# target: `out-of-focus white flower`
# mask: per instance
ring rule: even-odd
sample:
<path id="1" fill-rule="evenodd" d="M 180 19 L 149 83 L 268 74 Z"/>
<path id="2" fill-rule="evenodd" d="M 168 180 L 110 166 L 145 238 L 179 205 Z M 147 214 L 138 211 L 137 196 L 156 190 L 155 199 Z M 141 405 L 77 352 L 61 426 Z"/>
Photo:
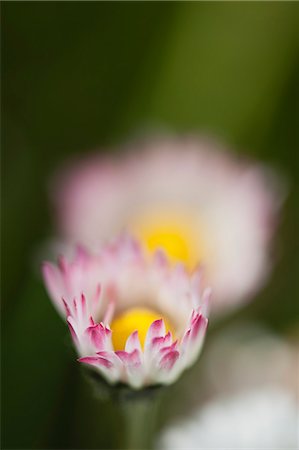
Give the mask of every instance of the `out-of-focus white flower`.
<path id="1" fill-rule="evenodd" d="M 298 448 L 299 440 L 298 354 L 296 348 L 259 327 L 244 324 L 234 329 L 228 329 L 213 340 L 205 357 L 201 384 L 202 392 L 184 392 L 184 400 L 186 404 L 181 404 L 179 409 L 183 420 L 177 418 L 172 425 L 161 433 L 157 447 L 162 450 L 173 449 L 226 449 L 235 450 L 244 449 L 269 450 L 278 449 L 282 450 Z"/>
<path id="2" fill-rule="evenodd" d="M 299 380 L 298 373 L 298 361 L 299 356 L 295 348 L 282 338 L 270 332 L 260 325 L 251 323 L 241 322 L 239 324 L 222 331 L 210 344 L 208 356 L 205 361 L 204 374 L 206 381 L 210 386 L 211 391 L 216 392 L 233 392 L 237 390 L 249 389 L 253 389 L 270 385 L 276 385 L 290 388 L 295 392 Z"/>
<path id="3" fill-rule="evenodd" d="M 43 269 L 44 279 L 50 295 L 58 311 L 66 317 L 81 362 L 94 366 L 110 384 L 122 382 L 136 389 L 153 384 L 168 384 L 174 382 L 185 369 L 194 363 L 200 353 L 207 326 L 207 305 L 210 294 L 209 288 L 202 289 L 200 271 L 194 272 L 192 276 L 179 264 L 171 268 L 163 253 L 157 251 L 151 259 L 145 258 L 138 243 L 127 237 L 123 237 L 111 244 L 104 246 L 100 253 L 91 255 L 79 247 L 73 262 L 69 262 L 64 258 L 60 258 L 58 266 L 44 262 Z"/>
<path id="4" fill-rule="evenodd" d="M 282 202 L 281 184 L 273 173 L 259 165 L 245 162 L 207 142 L 189 138 L 150 141 L 123 157 L 103 159 L 100 155 L 92 157 L 76 164 L 60 174 L 53 184 L 53 194 L 59 229 L 64 240 L 82 243 L 92 250 L 99 247 L 105 240 L 124 230 L 134 234 L 141 240 L 149 253 L 162 247 L 172 261 L 182 261 L 191 269 L 198 263 L 204 262 L 209 282 L 213 287 L 213 307 L 216 312 L 238 305 L 258 289 L 268 273 L 271 265 L 269 245 L 277 220 L 277 214 Z"/>
<path id="5" fill-rule="evenodd" d="M 160 450 L 212 449 L 217 450 L 227 449 L 232 450 L 248 449 L 265 450 L 281 449 L 281 450 L 298 448 L 298 436 L 297 432 L 299 411 L 294 396 L 289 390 L 280 388 L 275 385 L 263 388 L 244 391 L 234 395 L 224 395 L 206 404 L 193 415 L 191 419 L 175 424 L 164 433 L 158 446 Z"/>

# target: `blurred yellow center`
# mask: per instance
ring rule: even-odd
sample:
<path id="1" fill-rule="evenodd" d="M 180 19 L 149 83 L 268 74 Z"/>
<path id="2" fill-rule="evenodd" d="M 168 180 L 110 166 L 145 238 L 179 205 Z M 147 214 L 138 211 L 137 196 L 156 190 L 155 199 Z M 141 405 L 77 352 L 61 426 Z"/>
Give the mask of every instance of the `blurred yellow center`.
<path id="1" fill-rule="evenodd" d="M 132 308 L 119 315 L 112 321 L 111 325 L 112 335 L 112 339 L 114 350 L 124 350 L 127 339 L 131 333 L 137 330 L 139 337 L 142 348 L 143 347 L 148 329 L 154 320 L 161 319 L 161 315 L 149 309 L 143 308 Z M 163 316 L 164 324 L 165 322 L 166 331 L 173 331 L 170 324 Z"/>
<path id="2" fill-rule="evenodd" d="M 187 216 L 182 214 L 176 214 L 172 212 L 168 213 L 156 211 L 155 213 L 146 214 L 139 218 L 133 223 L 132 228 L 133 233 L 137 235 L 144 244 L 147 250 L 151 253 L 160 248 L 164 250 L 172 262 L 182 261 L 187 267 L 191 269 L 205 257 L 206 253 L 206 245 L 203 238 L 203 233 L 199 226 L 195 225 L 193 218 Z"/>

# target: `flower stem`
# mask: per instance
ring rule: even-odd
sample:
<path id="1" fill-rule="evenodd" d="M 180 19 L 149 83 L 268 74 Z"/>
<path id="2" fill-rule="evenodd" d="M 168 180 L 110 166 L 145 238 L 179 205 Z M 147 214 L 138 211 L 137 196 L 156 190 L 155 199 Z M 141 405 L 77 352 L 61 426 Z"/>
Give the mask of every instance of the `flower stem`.
<path id="1" fill-rule="evenodd" d="M 147 450 L 151 449 L 153 444 L 160 400 L 160 396 L 157 392 L 147 395 L 137 394 L 130 398 L 123 400 L 122 405 L 122 410 L 124 418 L 125 434 L 125 449 L 136 450 Z"/>
<path id="2" fill-rule="evenodd" d="M 116 415 L 123 418 L 124 433 L 117 433 L 117 438 L 123 438 L 119 448 L 123 450 L 150 450 L 154 443 L 155 434 L 160 403 L 166 388 L 159 385 L 146 387 L 138 391 L 133 390 L 124 384 L 120 384 L 117 386 L 111 386 L 98 374 L 93 371 L 88 371 L 88 378 L 92 383 L 97 397 L 103 401 L 112 400 L 117 410 Z M 119 431 L 119 425 L 117 422 L 117 428 Z"/>

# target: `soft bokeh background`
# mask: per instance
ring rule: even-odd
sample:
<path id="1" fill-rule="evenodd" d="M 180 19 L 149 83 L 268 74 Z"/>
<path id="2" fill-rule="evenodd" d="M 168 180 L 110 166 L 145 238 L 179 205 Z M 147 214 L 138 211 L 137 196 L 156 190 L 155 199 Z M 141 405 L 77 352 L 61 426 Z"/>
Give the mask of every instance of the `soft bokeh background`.
<path id="1" fill-rule="evenodd" d="M 46 182 L 58 165 L 71 155 L 120 143 L 137 134 L 160 130 L 175 132 L 201 131 L 215 135 L 241 152 L 269 163 L 289 176 L 290 192 L 275 249 L 276 267 L 270 282 L 252 304 L 210 331 L 210 340 L 220 337 L 224 329 L 246 318 L 258 323 L 293 342 L 298 336 L 298 194 L 297 173 L 298 151 L 298 49 L 299 9 L 296 3 L 212 3 L 165 2 L 132 3 L 6 2 L 2 4 L 2 147 L 3 151 L 2 210 L 2 331 L 3 335 L 2 374 L 2 447 L 10 448 L 116 448 L 120 439 L 116 432 L 119 418 L 111 420 L 115 411 L 113 405 L 103 405 L 96 401 L 74 358 L 66 328 L 48 300 L 37 270 L 37 256 L 42 245 L 52 233 Z M 171 396 L 176 411 L 180 395 Z M 175 389 L 179 391 L 185 385 L 183 380 Z"/>

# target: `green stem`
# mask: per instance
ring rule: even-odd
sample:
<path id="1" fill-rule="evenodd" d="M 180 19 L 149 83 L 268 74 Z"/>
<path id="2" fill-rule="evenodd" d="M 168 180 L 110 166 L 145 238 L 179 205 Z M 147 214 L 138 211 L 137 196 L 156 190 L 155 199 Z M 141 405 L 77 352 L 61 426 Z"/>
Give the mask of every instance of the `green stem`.
<path id="1" fill-rule="evenodd" d="M 144 388 L 139 391 L 135 391 L 123 384 L 116 386 L 109 385 L 103 378 L 93 371 L 89 371 L 88 374 L 97 395 L 102 401 L 107 400 L 113 401 L 117 409 L 116 416 L 122 416 L 124 427 L 124 433 L 117 433 L 118 437 L 122 438 L 121 446 L 119 447 L 123 450 L 150 450 L 154 444 L 154 440 L 160 403 L 165 387 L 159 386 L 152 386 Z M 115 423 L 118 430 L 120 424 Z"/>
<path id="2" fill-rule="evenodd" d="M 122 401 L 122 410 L 124 418 L 125 434 L 125 449 L 136 450 L 148 450 L 152 448 L 154 438 L 160 399 L 160 395 L 156 392 L 146 396 L 140 394 Z"/>

